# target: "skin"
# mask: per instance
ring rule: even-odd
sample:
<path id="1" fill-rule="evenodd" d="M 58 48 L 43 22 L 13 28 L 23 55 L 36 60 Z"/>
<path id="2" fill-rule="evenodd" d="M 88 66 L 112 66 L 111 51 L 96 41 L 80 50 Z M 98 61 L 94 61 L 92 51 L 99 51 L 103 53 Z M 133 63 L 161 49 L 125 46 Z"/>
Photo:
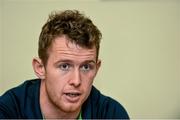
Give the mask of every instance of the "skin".
<path id="1" fill-rule="evenodd" d="M 83 104 L 89 95 L 91 90 L 94 78 L 101 64 L 100 60 L 96 60 L 96 48 L 94 47 L 91 49 L 83 48 L 69 41 L 66 36 L 56 37 L 48 51 L 49 56 L 47 64 L 43 65 L 42 61 L 38 58 L 33 58 L 33 67 L 36 74 L 41 80 L 40 93 L 40 104 L 41 110 L 45 118 L 77 118 L 80 112 L 82 104 Z"/>

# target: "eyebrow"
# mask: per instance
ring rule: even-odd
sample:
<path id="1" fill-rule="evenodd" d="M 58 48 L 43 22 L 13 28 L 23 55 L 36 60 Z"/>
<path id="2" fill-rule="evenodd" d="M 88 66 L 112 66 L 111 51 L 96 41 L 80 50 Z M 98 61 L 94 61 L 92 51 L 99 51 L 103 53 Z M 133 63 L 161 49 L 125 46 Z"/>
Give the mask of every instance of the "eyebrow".
<path id="1" fill-rule="evenodd" d="M 55 64 L 56 65 L 59 63 L 73 63 L 73 61 L 68 59 L 61 59 L 63 60 L 56 61 Z M 86 60 L 84 61 L 80 64 L 88 63 L 92 63 L 96 64 L 96 61 L 92 60 Z"/>
<path id="2" fill-rule="evenodd" d="M 96 64 L 96 61 L 92 60 L 86 60 L 83 62 L 81 63 L 92 63 Z"/>

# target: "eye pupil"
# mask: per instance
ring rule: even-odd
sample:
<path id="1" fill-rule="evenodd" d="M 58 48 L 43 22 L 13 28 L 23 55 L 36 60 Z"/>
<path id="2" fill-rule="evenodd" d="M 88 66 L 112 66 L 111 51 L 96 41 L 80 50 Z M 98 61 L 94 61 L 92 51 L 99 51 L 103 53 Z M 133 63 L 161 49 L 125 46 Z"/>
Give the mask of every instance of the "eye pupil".
<path id="1" fill-rule="evenodd" d="M 85 69 L 88 69 L 90 67 L 87 65 L 85 65 Z"/>
<path id="2" fill-rule="evenodd" d="M 68 66 L 65 64 L 64 63 L 63 68 L 66 68 Z"/>

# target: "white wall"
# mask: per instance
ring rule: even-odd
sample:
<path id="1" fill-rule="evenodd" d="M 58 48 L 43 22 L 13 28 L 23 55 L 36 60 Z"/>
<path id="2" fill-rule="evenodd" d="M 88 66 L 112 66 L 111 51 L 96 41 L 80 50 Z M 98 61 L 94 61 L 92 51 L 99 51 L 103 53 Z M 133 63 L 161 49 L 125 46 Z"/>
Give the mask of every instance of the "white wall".
<path id="1" fill-rule="evenodd" d="M 2 52 L 3 54 L 2 49 L 2 13 L 3 7 L 2 9 L 3 3 L 4 2 L 0 1 L 0 94 L 2 90 L 1 91 L 2 87 Z"/>
<path id="2" fill-rule="evenodd" d="M 4 0 L 3 2 L 1 24 L 3 20 L 2 29 L 3 41 L 0 41 L 2 45 L 1 46 L 2 54 L 0 54 L 2 66 L 0 64 L 1 90 L 1 94 L 8 89 L 21 83 L 27 79 L 35 78 L 31 65 L 32 57 L 37 56 L 37 43 L 39 34 L 42 26 L 45 22 L 50 12 L 54 10 L 73 9 L 77 9 L 84 12 L 84 13 L 92 18 L 102 32 L 103 36 L 101 47 L 100 56 L 102 60 L 102 67 L 95 81 L 95 84 L 102 92 L 115 98 L 122 103 L 129 113 L 131 118 L 180 118 L 180 65 L 180 0 L 95 0 L 43 0 Z"/>

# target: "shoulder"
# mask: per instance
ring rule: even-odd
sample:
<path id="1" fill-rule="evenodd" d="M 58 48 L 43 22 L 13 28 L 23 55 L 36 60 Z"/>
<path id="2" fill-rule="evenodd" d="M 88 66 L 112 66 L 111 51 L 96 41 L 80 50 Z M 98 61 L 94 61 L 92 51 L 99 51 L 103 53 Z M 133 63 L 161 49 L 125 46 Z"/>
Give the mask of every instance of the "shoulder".
<path id="1" fill-rule="evenodd" d="M 22 111 L 25 107 L 27 104 L 28 99 L 35 97 L 35 90 L 38 89 L 39 83 L 40 85 L 40 80 L 36 79 L 34 80 L 28 80 L 26 81 L 22 84 L 5 92 L 1 97 L 0 95 L 0 118 L 21 118 L 23 115 Z"/>
<path id="2" fill-rule="evenodd" d="M 15 97 L 16 99 L 20 99 L 25 97 L 26 96 L 31 97 L 33 94 L 32 95 L 33 91 L 34 91 L 39 88 L 40 84 L 40 80 L 38 79 L 33 79 L 31 80 L 27 80 L 23 83 L 18 86 L 11 89 L 5 92 L 0 98 L 1 99 L 6 98 L 7 96 L 11 97 Z"/>
<path id="3" fill-rule="evenodd" d="M 117 101 L 110 97 L 104 95 L 100 93 L 101 92 L 94 87 L 92 87 L 91 93 L 87 101 L 86 105 L 90 107 L 86 109 L 91 109 L 91 112 L 92 116 L 90 117 L 101 119 L 118 119 L 116 118 L 121 119 L 129 119 L 128 113 L 126 111 L 122 105 Z"/>

